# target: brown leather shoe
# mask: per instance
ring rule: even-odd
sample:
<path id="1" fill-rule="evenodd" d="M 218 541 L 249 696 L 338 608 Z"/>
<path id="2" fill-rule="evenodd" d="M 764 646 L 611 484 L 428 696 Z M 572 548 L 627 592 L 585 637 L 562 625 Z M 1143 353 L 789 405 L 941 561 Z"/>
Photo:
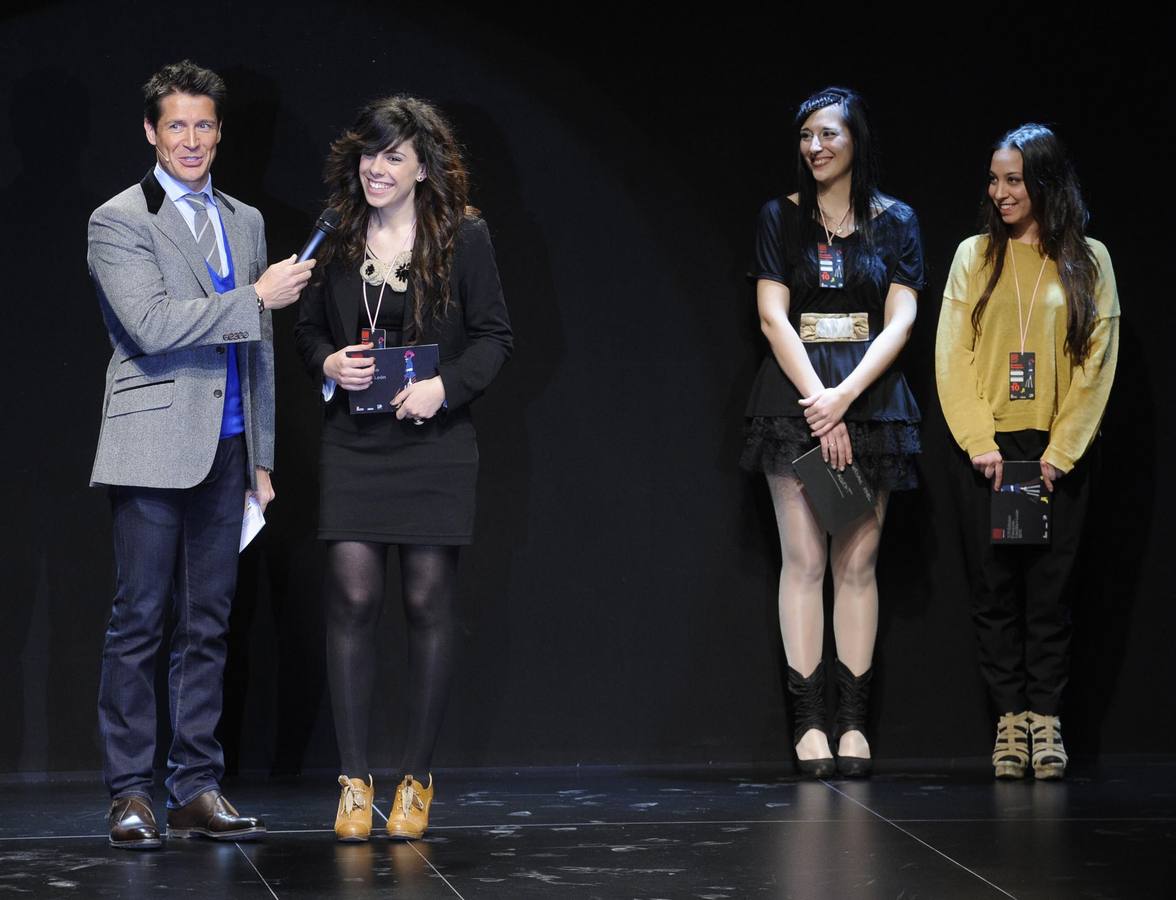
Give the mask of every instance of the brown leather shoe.
<path id="1" fill-rule="evenodd" d="M 405 777 L 397 788 L 394 802 L 386 822 L 386 829 L 389 837 L 401 839 L 420 839 L 428 828 L 429 812 L 434 794 L 433 778 L 430 773 L 428 786 L 423 788 L 419 782 L 410 774 Z"/>
<path id="2" fill-rule="evenodd" d="M 203 793 L 180 809 L 168 809 L 167 822 L 167 837 L 186 838 L 198 835 L 217 840 L 247 840 L 264 836 L 266 828 L 262 820 L 251 817 L 242 817 L 217 788 Z"/>
<path id="3" fill-rule="evenodd" d="M 161 847 L 162 843 L 150 803 L 146 798 L 135 795 L 115 799 L 112 803 L 108 815 L 110 845 L 117 848 L 143 850 L 156 849 Z"/>
<path id="4" fill-rule="evenodd" d="M 372 814 L 374 799 L 374 783 L 370 774 L 367 782 L 341 774 L 337 779 L 342 788 L 334 828 L 337 840 L 345 842 L 360 842 L 369 840 L 372 826 Z"/>

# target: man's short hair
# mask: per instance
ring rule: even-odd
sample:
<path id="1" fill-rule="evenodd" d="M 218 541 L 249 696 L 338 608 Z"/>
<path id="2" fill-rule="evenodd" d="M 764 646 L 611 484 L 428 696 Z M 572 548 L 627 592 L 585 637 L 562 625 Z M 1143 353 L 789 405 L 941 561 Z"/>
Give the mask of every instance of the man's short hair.
<path id="1" fill-rule="evenodd" d="M 222 118 L 222 108 L 227 96 L 226 86 L 222 78 L 213 71 L 201 67 L 188 59 L 163 67 L 151 77 L 143 87 L 144 99 L 144 117 L 156 128 L 161 112 L 161 101 L 170 94 L 181 93 L 196 96 L 208 96 L 213 102 L 218 123 Z"/>

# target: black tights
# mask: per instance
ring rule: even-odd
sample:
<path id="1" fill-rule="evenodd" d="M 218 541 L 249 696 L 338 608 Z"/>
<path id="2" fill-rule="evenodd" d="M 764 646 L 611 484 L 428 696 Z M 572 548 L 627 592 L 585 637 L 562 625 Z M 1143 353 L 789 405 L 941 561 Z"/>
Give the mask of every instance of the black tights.
<path id="1" fill-rule="evenodd" d="M 366 778 L 369 771 L 367 750 L 368 726 L 377 658 L 375 636 L 384 598 L 387 544 L 346 541 L 329 543 L 327 551 L 327 665 L 342 772 L 351 777 Z M 407 739 L 402 771 L 426 780 L 445 707 L 455 651 L 454 625 L 458 560 L 458 547 L 401 544 L 399 548 L 402 576 L 402 590 L 408 628 L 410 680 Z"/>

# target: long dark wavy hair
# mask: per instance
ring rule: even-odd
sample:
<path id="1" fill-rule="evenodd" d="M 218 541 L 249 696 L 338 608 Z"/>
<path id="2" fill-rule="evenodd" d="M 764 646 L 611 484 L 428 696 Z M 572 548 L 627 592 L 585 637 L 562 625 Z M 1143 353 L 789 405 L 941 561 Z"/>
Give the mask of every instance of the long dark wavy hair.
<path id="1" fill-rule="evenodd" d="M 416 229 L 409 279 L 413 289 L 412 321 L 414 336 L 419 336 L 427 320 L 444 320 L 451 304 L 450 273 L 458 229 L 464 217 L 478 212 L 467 206 L 469 187 L 468 174 L 450 124 L 437 109 L 428 102 L 403 94 L 372 101 L 360 110 L 353 124 L 332 145 L 325 164 L 324 179 L 330 191 L 329 205 L 338 210 L 341 218 L 338 230 L 319 259 L 320 271 L 336 256 L 346 264 L 358 266 L 363 260 L 370 209 L 366 202 L 359 176 L 360 156 L 394 148 L 410 140 L 427 176 L 415 186 Z"/>
<path id="2" fill-rule="evenodd" d="M 851 137 L 853 156 L 851 167 L 851 186 L 850 197 L 856 230 L 861 234 L 868 247 L 873 245 L 873 213 L 880 208 L 879 175 L 880 167 L 873 143 L 866 105 L 861 95 L 851 89 L 839 87 L 828 87 L 810 96 L 799 105 L 794 122 L 796 135 L 810 115 L 820 109 L 836 105 Z M 818 232 L 817 184 L 805 161 L 798 139 L 796 164 L 801 227 L 806 238 L 816 236 Z"/>
<path id="3" fill-rule="evenodd" d="M 1045 125 L 1027 123 L 1008 132 L 995 142 L 991 150 L 1014 149 L 1021 153 L 1023 179 L 1031 204 L 1032 214 L 1038 226 L 1040 247 L 1056 264 L 1067 302 L 1067 332 L 1063 349 L 1075 364 L 1081 366 L 1087 358 L 1097 313 L 1095 298 L 1098 265 L 1084 235 L 1088 214 L 1076 173 L 1061 142 L 1053 131 Z M 1011 232 L 986 190 L 980 213 L 980 228 L 988 237 L 984 263 L 991 271 L 985 288 L 973 311 L 972 322 L 975 337 L 980 336 L 986 307 L 1002 273 Z"/>

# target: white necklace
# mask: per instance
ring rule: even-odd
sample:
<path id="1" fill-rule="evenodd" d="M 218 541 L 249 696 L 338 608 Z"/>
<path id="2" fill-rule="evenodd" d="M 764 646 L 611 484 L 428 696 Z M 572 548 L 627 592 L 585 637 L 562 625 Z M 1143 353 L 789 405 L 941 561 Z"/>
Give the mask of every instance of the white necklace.
<path id="1" fill-rule="evenodd" d="M 381 286 L 386 283 L 393 291 L 403 293 L 407 291 L 411 265 L 411 250 L 400 251 L 388 262 L 381 261 L 365 244 L 365 258 L 359 269 L 360 276 L 368 285 Z"/>
<path id="2" fill-rule="evenodd" d="M 411 247 L 415 234 L 415 219 L 401 249 L 387 262 L 381 260 L 365 242 L 365 257 L 358 272 L 365 283 L 374 286 L 382 286 L 386 284 L 395 292 L 403 293 L 407 291 L 409 278 L 411 271 Z"/>

